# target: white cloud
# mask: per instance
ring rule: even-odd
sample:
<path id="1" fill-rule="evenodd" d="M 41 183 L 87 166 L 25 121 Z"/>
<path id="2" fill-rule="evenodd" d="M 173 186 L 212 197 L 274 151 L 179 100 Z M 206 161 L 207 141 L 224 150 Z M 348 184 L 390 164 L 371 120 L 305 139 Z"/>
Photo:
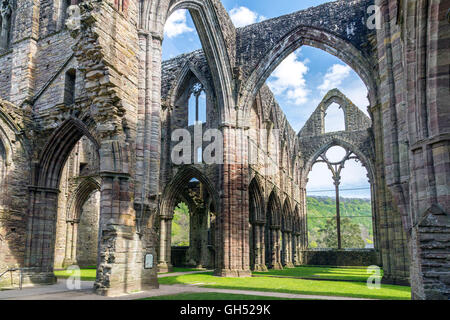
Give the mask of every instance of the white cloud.
<path id="1" fill-rule="evenodd" d="M 232 21 L 237 28 L 242 27 L 259 22 L 260 22 L 266 19 L 266 17 L 262 16 L 246 7 L 242 6 L 241 7 L 237 7 L 230 10 L 229 14 Z"/>
<path id="2" fill-rule="evenodd" d="M 306 75 L 309 69 L 306 65 L 307 61 L 302 61 L 298 60 L 299 52 L 295 52 L 290 55 L 276 68 L 268 82 L 268 85 L 275 95 L 279 95 L 284 94 L 290 102 L 300 105 L 306 102 L 309 91 L 306 87 L 305 75 Z"/>
<path id="3" fill-rule="evenodd" d="M 187 25 L 187 10 L 182 9 L 184 10 L 178 10 L 172 13 L 172 14 L 167 20 L 164 30 L 165 35 L 169 38 L 171 38 L 175 37 L 184 33 L 192 32 L 195 30 Z"/>
<path id="4" fill-rule="evenodd" d="M 330 67 L 325 75 L 322 84 L 317 88 L 322 92 L 320 93 L 325 94 L 331 89 L 339 87 L 343 81 L 343 80 L 349 76 L 352 69 L 349 66 L 340 64 L 335 64 L 331 67 Z"/>

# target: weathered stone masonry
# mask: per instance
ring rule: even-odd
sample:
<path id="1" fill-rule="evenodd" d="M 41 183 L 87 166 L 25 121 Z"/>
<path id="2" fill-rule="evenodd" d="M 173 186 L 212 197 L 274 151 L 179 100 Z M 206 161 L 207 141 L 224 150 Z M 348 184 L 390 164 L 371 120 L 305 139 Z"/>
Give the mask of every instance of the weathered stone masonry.
<path id="1" fill-rule="evenodd" d="M 156 267 L 171 268 L 170 228 L 174 207 L 182 197 L 196 213 L 199 250 L 189 249 L 197 266 L 213 265 L 218 276 L 249 276 L 251 269 L 290 267 L 308 262 L 306 219 L 306 185 L 308 172 L 319 153 L 336 144 L 354 152 L 366 166 L 372 190 L 377 257 L 385 272 L 386 283 L 411 283 L 414 299 L 449 299 L 449 178 L 450 174 L 449 139 L 450 117 L 449 107 L 450 25 L 447 0 L 367 0 L 335 1 L 236 30 L 219 0 L 200 0 L 70 1 L 81 11 L 80 28 L 66 29 L 68 0 L 1 0 L 0 55 L 0 271 L 19 266 L 27 283 L 54 282 L 53 268 L 77 262 L 90 264 L 96 258 L 97 270 L 96 291 L 107 296 L 157 286 Z M 330 91 L 299 135 L 294 132 L 264 81 L 282 60 L 302 45 L 318 47 L 340 58 L 358 73 L 369 91 L 369 120 L 338 91 Z M 173 130 L 187 127 L 187 103 L 193 83 L 202 83 L 207 97 L 207 120 L 202 129 L 218 129 L 223 135 L 223 164 L 173 165 L 169 159 L 175 145 L 170 140 Z M 177 9 L 190 9 L 203 49 L 161 64 L 163 33 L 166 18 Z M 337 102 L 346 112 L 346 131 L 323 134 L 323 115 L 331 102 Z M 381 8 L 381 29 L 368 28 L 368 7 L 374 3 Z M 209 227 L 213 240 L 205 240 L 205 214 L 214 216 Z M 150 254 L 155 258 L 152 268 L 144 268 L 144 258 Z M 86 209 L 86 203 L 97 203 L 100 211 Z M 185 191 L 193 177 L 201 184 Z M 82 249 L 80 242 L 91 241 L 91 246 Z M 0 285 L 11 285 L 9 278 L 0 280 Z M 267 130 L 263 140 L 256 130 Z M 86 221 L 99 226 L 91 228 L 86 228 Z M 13 283 L 17 283 L 17 273 L 12 272 Z M 97 241 L 98 251 L 89 248 Z M 201 249 L 208 242 L 210 250 Z"/>

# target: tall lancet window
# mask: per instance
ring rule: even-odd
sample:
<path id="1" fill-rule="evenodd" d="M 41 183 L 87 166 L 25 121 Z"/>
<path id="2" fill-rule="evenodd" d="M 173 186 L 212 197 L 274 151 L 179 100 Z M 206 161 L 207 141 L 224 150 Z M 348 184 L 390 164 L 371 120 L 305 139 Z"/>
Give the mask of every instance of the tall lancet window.
<path id="1" fill-rule="evenodd" d="M 189 99 L 188 122 L 188 126 L 193 125 L 198 122 L 202 123 L 206 122 L 206 97 L 203 85 L 198 82 L 193 85 L 191 91 L 191 98 Z"/>

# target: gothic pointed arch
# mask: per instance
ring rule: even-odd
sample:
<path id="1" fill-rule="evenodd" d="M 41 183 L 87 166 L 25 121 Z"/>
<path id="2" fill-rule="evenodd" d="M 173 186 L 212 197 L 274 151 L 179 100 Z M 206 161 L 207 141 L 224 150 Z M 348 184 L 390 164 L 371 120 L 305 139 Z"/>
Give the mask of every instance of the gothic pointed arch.
<path id="1" fill-rule="evenodd" d="M 217 192 L 215 188 L 208 178 L 199 170 L 193 166 L 185 166 L 178 171 L 174 177 L 168 184 L 164 190 L 162 196 L 161 201 L 160 212 L 160 216 L 170 218 L 173 214 L 173 210 L 175 207 L 182 191 L 190 180 L 195 179 L 199 180 L 205 187 L 209 194 L 213 202 L 214 208 L 218 208 L 219 201 Z"/>
<path id="2" fill-rule="evenodd" d="M 218 102 L 220 119 L 224 120 L 229 118 L 229 111 L 234 105 L 232 90 L 232 58 L 234 54 L 232 50 L 227 50 L 230 46 L 232 37 L 223 31 L 225 28 L 234 35 L 235 29 L 227 15 L 221 18 L 217 11 L 225 10 L 219 1 L 215 0 L 202 1 L 198 0 L 176 0 L 155 2 L 148 0 L 141 0 L 139 4 L 140 15 L 139 24 L 142 30 L 152 30 L 162 39 L 165 22 L 170 15 L 175 11 L 179 9 L 188 9 L 191 15 L 195 25 L 213 77 L 215 92 Z"/>
<path id="3" fill-rule="evenodd" d="M 100 182 L 96 179 L 92 177 L 87 178 L 83 179 L 74 192 L 70 196 L 68 201 L 68 205 L 66 214 L 67 216 L 67 220 L 79 220 L 81 215 L 83 206 L 92 194 L 96 191 L 101 191 L 101 187 Z"/>
<path id="4" fill-rule="evenodd" d="M 41 155 L 38 167 L 35 173 L 34 180 L 34 186 L 44 187 L 52 189 L 57 189 L 62 171 L 67 159 L 76 143 L 84 136 L 85 136 L 91 140 L 97 150 L 100 148 L 99 144 L 85 123 L 78 119 L 73 118 L 69 118 L 60 125 L 58 129 L 56 129 L 46 144 Z"/>
<path id="5" fill-rule="evenodd" d="M 265 222 L 266 217 L 265 216 L 264 194 L 261 186 L 259 178 L 255 176 L 251 181 L 249 188 L 249 198 L 250 202 L 249 206 L 250 212 L 250 222 L 254 223 L 257 222 L 261 223 Z"/>

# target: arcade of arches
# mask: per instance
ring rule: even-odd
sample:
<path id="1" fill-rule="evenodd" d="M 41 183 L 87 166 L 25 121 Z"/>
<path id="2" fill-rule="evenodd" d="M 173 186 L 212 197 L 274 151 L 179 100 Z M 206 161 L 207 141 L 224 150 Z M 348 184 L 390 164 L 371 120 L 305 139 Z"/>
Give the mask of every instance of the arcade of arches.
<path id="1" fill-rule="evenodd" d="M 450 292 L 448 255 L 450 250 L 449 189 L 450 170 L 449 51 L 450 24 L 447 0 L 340 0 L 236 29 L 219 0 L 103 1 L 91 0 L 66 2 L 61 0 L 3 0 L 1 6 L 0 61 L 0 272 L 20 266 L 25 283 L 54 283 L 53 269 L 69 265 L 97 266 L 96 292 L 105 296 L 158 287 L 157 273 L 179 264 L 214 269 L 217 276 L 250 276 L 252 270 L 292 267 L 327 258 L 308 248 L 306 197 L 306 187 L 312 166 L 332 146 L 341 146 L 364 166 L 371 187 L 374 249 L 359 252 L 383 268 L 385 283 L 411 283 L 413 299 L 449 299 Z M 369 118 L 338 90 L 329 91 L 298 134 L 293 130 L 269 88 L 263 83 L 286 56 L 305 44 L 330 52 L 354 69 L 368 88 Z M 188 9 L 197 29 L 203 49 L 161 62 L 164 23 L 170 14 L 179 9 Z M 171 231 L 175 208 L 182 202 L 188 210 L 189 247 L 172 247 Z M 345 131 L 326 132 L 324 119 L 329 107 L 336 104 L 344 111 Z M 206 102 L 205 119 L 191 123 L 188 110 L 199 110 L 188 106 L 200 92 Z M 374 4 L 380 7 L 380 28 L 368 28 L 368 7 Z M 195 137 L 185 150 L 177 150 L 178 142 L 186 139 L 177 128 Z M 215 162 L 206 162 L 197 156 L 199 150 L 210 153 Z M 339 261 L 340 250 L 332 252 Z M 73 15 L 80 8 L 80 19 Z M 209 148 L 212 141 L 220 148 Z M 172 162 L 174 155 L 183 161 Z"/>

